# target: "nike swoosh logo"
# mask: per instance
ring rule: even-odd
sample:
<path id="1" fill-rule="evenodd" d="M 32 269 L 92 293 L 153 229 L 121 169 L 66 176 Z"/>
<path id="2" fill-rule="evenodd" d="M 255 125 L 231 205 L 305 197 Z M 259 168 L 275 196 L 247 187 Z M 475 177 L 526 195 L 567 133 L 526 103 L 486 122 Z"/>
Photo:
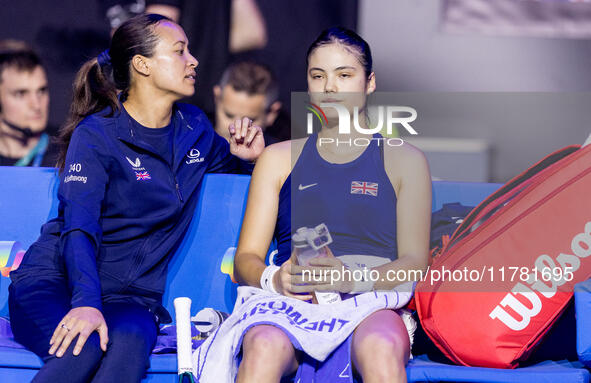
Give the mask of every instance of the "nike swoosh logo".
<path id="1" fill-rule="evenodd" d="M 319 183 L 312 183 L 314 184 L 305 185 L 305 186 L 301 184 L 298 186 L 298 190 L 300 190 L 301 191 L 317 185 Z"/>

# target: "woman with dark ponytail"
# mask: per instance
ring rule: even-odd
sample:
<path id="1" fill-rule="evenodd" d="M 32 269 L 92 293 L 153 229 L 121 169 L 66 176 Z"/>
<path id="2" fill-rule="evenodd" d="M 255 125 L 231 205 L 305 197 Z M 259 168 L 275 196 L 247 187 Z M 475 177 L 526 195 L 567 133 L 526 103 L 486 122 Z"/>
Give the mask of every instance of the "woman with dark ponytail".
<path id="1" fill-rule="evenodd" d="M 9 310 L 15 339 L 42 358 L 44 363 L 34 382 L 138 382 L 144 376 L 159 324 L 169 322 L 171 317 L 161 304 L 168 261 L 181 241 L 193 215 L 203 174 L 210 172 L 249 172 L 264 146 L 261 130 L 247 119 L 235 121 L 229 128 L 231 139 L 229 144 L 214 132 L 204 113 L 195 107 L 175 102 L 194 93 L 197 60 L 189 53 L 186 35 L 180 26 L 165 17 L 157 15 L 141 15 L 126 22 L 114 33 L 109 49 L 83 65 L 76 78 L 70 115 L 61 132 L 60 177 L 58 217 L 43 225 L 40 238 L 29 248 L 18 270 L 11 272 L 12 283 L 9 289 Z"/>

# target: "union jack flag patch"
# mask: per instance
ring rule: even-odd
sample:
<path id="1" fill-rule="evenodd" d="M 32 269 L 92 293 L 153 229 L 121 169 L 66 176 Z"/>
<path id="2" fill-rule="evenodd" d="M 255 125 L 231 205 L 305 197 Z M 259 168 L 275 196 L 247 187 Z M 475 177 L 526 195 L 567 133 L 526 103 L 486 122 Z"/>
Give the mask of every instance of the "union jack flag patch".
<path id="1" fill-rule="evenodd" d="M 378 183 L 368 182 L 356 181 L 352 181 L 351 186 L 351 194 L 363 194 L 367 195 L 376 196 L 377 198 L 378 192 Z"/>
<path id="2" fill-rule="evenodd" d="M 145 180 L 150 180 L 151 178 L 150 174 L 147 171 L 139 172 L 136 171 L 135 173 L 136 177 L 136 181 Z"/>

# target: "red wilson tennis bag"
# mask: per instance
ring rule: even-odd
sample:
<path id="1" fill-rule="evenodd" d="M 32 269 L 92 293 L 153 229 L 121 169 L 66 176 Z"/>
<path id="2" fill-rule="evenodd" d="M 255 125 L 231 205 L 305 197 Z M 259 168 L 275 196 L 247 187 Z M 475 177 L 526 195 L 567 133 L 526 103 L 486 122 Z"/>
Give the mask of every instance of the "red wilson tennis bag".
<path id="1" fill-rule="evenodd" d="M 462 365 L 504 368 L 514 368 L 530 354 L 535 346 L 561 314 L 573 295 L 573 285 L 591 277 L 591 144 L 581 149 L 577 146 L 568 147 L 553 153 L 510 181 L 475 208 L 458 228 L 440 254 L 436 256 L 427 274 L 417 286 L 415 297 L 417 309 L 424 329 L 437 346 L 452 360 Z"/>

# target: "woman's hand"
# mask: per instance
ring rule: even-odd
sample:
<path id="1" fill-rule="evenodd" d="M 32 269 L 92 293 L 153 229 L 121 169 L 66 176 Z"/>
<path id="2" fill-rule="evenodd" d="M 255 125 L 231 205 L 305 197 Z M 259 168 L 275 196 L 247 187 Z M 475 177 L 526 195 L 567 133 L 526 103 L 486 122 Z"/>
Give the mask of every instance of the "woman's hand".
<path id="1" fill-rule="evenodd" d="M 336 258 L 332 254 L 328 248 L 330 257 L 319 257 L 311 259 L 308 268 L 314 276 L 313 280 L 307 282 L 314 291 L 325 292 L 331 292 L 350 293 L 353 289 L 353 282 L 351 276 L 351 271 L 345 266 L 343 262 Z"/>
<path id="2" fill-rule="evenodd" d="M 79 336 L 73 351 L 73 355 L 77 356 L 81 351 L 88 337 L 95 331 L 99 332 L 101 350 L 107 351 L 108 335 L 108 331 L 106 323 L 102 314 L 99 310 L 93 307 L 78 307 L 70 310 L 60 322 L 56 328 L 50 341 L 50 345 L 49 354 L 53 355 L 57 351 L 56 356 L 61 358 L 74 338 Z"/>
<path id="3" fill-rule="evenodd" d="M 340 259 L 335 258 L 330 248 L 326 247 L 327 256 L 312 258 L 307 266 L 303 266 L 292 264 L 298 261 L 294 252 L 288 262 L 290 263 L 289 274 L 284 274 L 282 282 L 288 284 L 290 293 L 306 293 L 311 294 L 315 291 L 326 292 L 340 292 L 347 293 L 352 291 L 353 285 L 349 272 L 344 272 L 347 268 Z M 314 296 L 313 303 L 317 303 Z M 295 297 L 300 297 L 303 295 L 299 295 Z"/>
<path id="4" fill-rule="evenodd" d="M 308 291 L 331 292 L 336 292 L 347 293 L 353 290 L 353 283 L 350 277 L 352 273 L 344 271 L 348 269 L 344 263 L 335 257 L 330 248 L 325 246 L 326 256 L 322 256 L 311 259 L 307 266 L 295 266 L 294 275 L 292 279 L 292 283 L 305 287 Z M 296 259 L 295 254 L 292 254 L 293 258 Z"/>
<path id="5" fill-rule="evenodd" d="M 265 146 L 262 130 L 259 126 L 253 126 L 251 120 L 245 117 L 241 120 L 235 120 L 228 128 L 230 135 L 230 150 L 232 154 L 246 161 L 255 161 L 263 151 Z"/>
<path id="6" fill-rule="evenodd" d="M 293 265 L 291 259 L 289 259 L 281 265 L 281 267 L 278 272 L 277 271 L 273 277 L 273 286 L 278 293 L 288 297 L 294 298 L 306 301 L 313 299 L 313 297 L 310 292 L 312 290 L 307 290 L 301 286 L 295 286 L 293 282 L 295 276 L 293 273 L 301 266 Z"/>

